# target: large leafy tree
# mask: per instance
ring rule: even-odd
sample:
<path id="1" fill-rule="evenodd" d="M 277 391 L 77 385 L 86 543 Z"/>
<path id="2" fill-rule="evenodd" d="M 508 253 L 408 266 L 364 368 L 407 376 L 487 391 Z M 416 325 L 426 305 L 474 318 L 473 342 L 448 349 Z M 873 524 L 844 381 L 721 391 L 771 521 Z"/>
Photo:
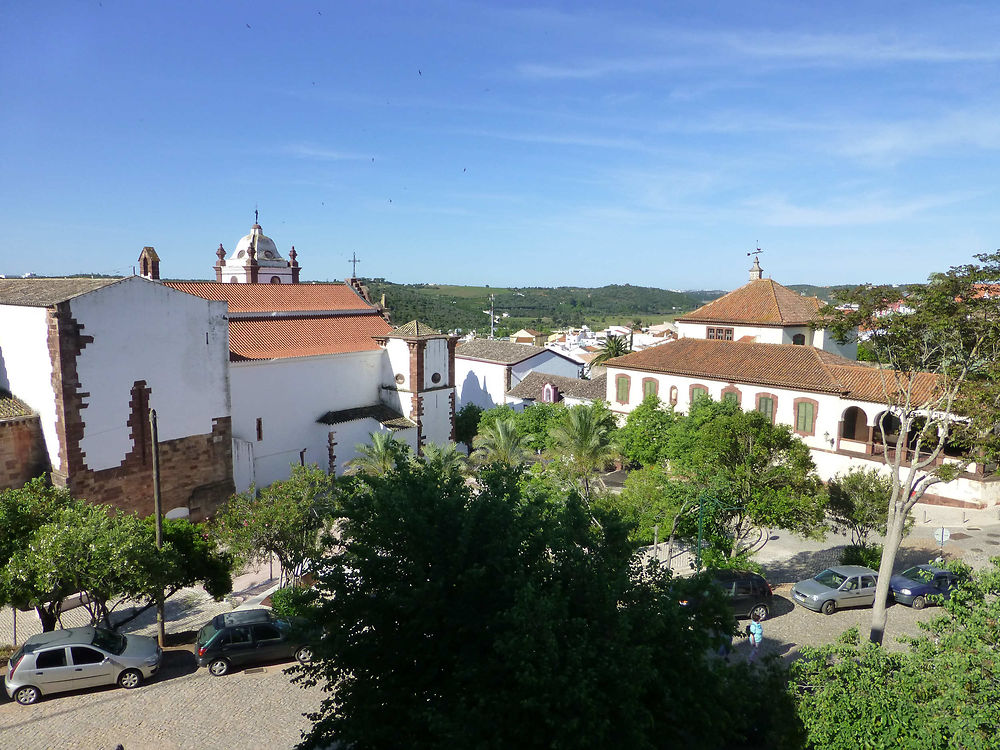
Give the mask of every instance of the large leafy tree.
<path id="1" fill-rule="evenodd" d="M 803 650 L 802 658 L 792 664 L 791 690 L 798 704 L 798 714 L 808 734 L 808 747 L 818 750 L 852 750 L 856 748 L 904 747 L 919 750 L 985 750 L 997 747 L 997 728 L 1000 724 L 1000 662 L 997 657 L 1000 615 L 1000 558 L 993 559 L 994 567 L 980 573 L 957 590 L 944 605 L 945 615 L 922 625 L 927 633 L 903 640 L 909 645 L 905 651 L 891 652 L 867 641 L 862 643 L 857 628 L 847 632 L 836 644 Z"/>
<path id="2" fill-rule="evenodd" d="M 408 748 L 655 748 L 668 744 L 696 748 L 741 746 L 751 739 L 761 746 L 777 746 L 769 731 L 793 726 L 773 683 L 747 670 L 732 670 L 709 653 L 733 624 L 725 604 L 697 579 L 672 581 L 659 568 L 638 569 L 623 526 L 612 514 L 596 527 L 575 493 L 566 494 L 534 476 L 531 492 L 522 492 L 518 471 L 505 466 L 484 467 L 478 489 L 421 461 L 387 475 L 354 478 L 344 490 L 339 544 L 325 557 L 315 618 L 325 630 L 311 663 L 294 678 L 329 690 L 301 747 Z M 678 605 L 698 591 L 698 608 Z"/>
<path id="3" fill-rule="evenodd" d="M 876 469 L 855 468 L 845 473 L 836 475 L 828 484 L 828 513 L 834 529 L 851 534 L 852 545 L 867 546 L 872 535 L 885 536 L 888 514 L 888 503 L 892 489 L 892 482 L 890 478 Z"/>
<path id="4" fill-rule="evenodd" d="M 142 519 L 104 506 L 67 499 L 46 521 L 30 532 L 27 543 L 15 551 L 0 574 L 0 588 L 6 601 L 20 606 L 34 605 L 45 631 L 56 627 L 64 598 L 80 593 L 93 622 L 109 623 L 111 611 L 126 598 L 150 606 L 162 590 L 168 597 L 183 587 L 201 583 L 217 599 L 231 591 L 231 560 L 208 539 L 203 527 L 181 520 L 165 520 L 163 550 L 156 550 L 153 519 Z"/>
<path id="5" fill-rule="evenodd" d="M 501 420 L 512 420 L 518 433 L 522 436 L 524 448 L 538 453 L 549 446 L 549 432 L 551 427 L 560 417 L 565 408 L 562 404 L 534 403 L 519 411 L 515 410 L 510 405 L 499 405 L 483 412 L 480 417 L 478 432 L 483 433 L 492 425 Z"/>
<path id="6" fill-rule="evenodd" d="M 866 349 L 876 364 L 886 411 L 880 417 L 881 453 L 889 468 L 892 485 L 887 505 L 887 527 L 869 638 L 875 643 L 883 642 L 890 579 L 909 513 L 932 486 L 956 478 L 963 463 L 940 461 L 950 443 L 962 444 L 970 454 L 966 461 L 998 453 L 996 424 L 1000 411 L 1000 296 L 995 292 L 1000 281 L 1000 252 L 975 256 L 979 263 L 952 267 L 948 272 L 933 275 L 926 284 L 907 287 L 904 311 L 898 311 L 899 291 L 890 287 L 866 285 L 839 293 L 838 299 L 847 306 L 842 309 L 826 308 L 824 319 L 817 324 L 828 327 L 840 341 L 857 340 L 859 330 L 866 332 Z"/>
<path id="7" fill-rule="evenodd" d="M 455 413 L 455 436 L 457 441 L 465 445 L 467 450 L 471 452 L 472 446 L 472 441 L 478 431 L 480 419 L 483 410 L 477 405 L 471 402 L 466 404 L 459 410 Z"/>
<path id="8" fill-rule="evenodd" d="M 298 576 L 308 561 L 319 559 L 323 549 L 321 535 L 329 526 L 335 514 L 334 478 L 314 465 L 294 467 L 288 480 L 278 481 L 258 491 L 254 488 L 232 497 L 214 519 L 214 528 L 218 537 L 235 556 L 244 561 L 262 561 L 274 556 L 279 560 L 282 578 Z"/>
<path id="9" fill-rule="evenodd" d="M 689 513 L 687 533 L 692 533 L 696 519 L 700 515 L 712 548 L 726 558 L 740 558 L 759 550 L 767 541 L 772 530 L 777 528 L 813 537 L 824 529 L 825 495 L 807 446 L 784 425 L 776 425 L 759 412 L 744 412 L 735 404 L 699 398 L 685 417 L 678 419 L 670 435 L 667 451 L 672 479 L 685 485 L 688 493 L 698 492 L 697 513 Z"/>
<path id="10" fill-rule="evenodd" d="M 664 409 L 659 399 L 654 393 L 643 399 L 642 403 L 628 414 L 625 425 L 618 430 L 617 442 L 622 455 L 631 465 L 648 466 L 661 463 L 667 459 L 666 445 L 676 419 L 673 409 Z"/>

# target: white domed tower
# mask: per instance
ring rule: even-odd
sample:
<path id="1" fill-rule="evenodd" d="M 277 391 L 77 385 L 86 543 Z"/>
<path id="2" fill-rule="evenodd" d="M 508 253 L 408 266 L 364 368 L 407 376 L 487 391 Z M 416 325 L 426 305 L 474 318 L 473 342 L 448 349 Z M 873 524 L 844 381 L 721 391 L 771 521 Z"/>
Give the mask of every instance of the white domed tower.
<path id="1" fill-rule="evenodd" d="M 257 223 L 255 214 L 255 221 L 250 233 L 240 239 L 232 253 L 227 257 L 221 243 L 216 253 L 218 260 L 214 267 L 217 282 L 245 283 L 298 284 L 300 269 L 297 260 L 297 254 L 293 246 L 289 252 L 290 261 L 285 260 L 280 254 L 273 240 L 263 234 L 261 226 Z"/>

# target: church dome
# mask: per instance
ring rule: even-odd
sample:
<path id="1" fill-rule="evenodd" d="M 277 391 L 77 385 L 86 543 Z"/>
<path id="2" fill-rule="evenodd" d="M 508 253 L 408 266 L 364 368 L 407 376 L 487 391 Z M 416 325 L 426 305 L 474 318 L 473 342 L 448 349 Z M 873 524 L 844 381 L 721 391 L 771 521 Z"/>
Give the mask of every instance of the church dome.
<path id="1" fill-rule="evenodd" d="M 227 261 L 227 265 L 243 265 L 249 261 L 249 249 L 252 245 L 256 251 L 256 260 L 261 266 L 273 265 L 288 266 L 287 262 L 282 258 L 273 240 L 262 233 L 261 225 L 254 223 L 250 233 L 241 238 Z"/>

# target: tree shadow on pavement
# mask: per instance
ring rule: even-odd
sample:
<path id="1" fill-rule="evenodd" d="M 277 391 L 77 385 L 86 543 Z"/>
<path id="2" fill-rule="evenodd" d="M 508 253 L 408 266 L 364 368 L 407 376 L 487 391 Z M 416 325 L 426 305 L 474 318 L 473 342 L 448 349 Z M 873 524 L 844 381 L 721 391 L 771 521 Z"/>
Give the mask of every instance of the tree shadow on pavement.
<path id="1" fill-rule="evenodd" d="M 765 577 L 772 586 L 796 582 L 813 577 L 825 569 L 839 564 L 840 556 L 844 549 L 844 544 L 822 550 L 801 552 L 789 558 L 764 564 Z M 928 563 L 942 553 L 936 545 L 918 545 L 904 546 L 899 549 L 894 564 L 894 574 L 915 565 Z M 945 553 L 945 561 L 953 556 Z"/>

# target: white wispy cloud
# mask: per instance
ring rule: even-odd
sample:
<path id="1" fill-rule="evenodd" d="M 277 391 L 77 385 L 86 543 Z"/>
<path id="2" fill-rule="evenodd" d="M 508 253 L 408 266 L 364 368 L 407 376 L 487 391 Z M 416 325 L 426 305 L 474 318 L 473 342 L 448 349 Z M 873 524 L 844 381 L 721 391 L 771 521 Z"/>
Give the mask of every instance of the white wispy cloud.
<path id="1" fill-rule="evenodd" d="M 1000 150 L 1000 117 L 996 112 L 980 111 L 962 111 L 949 113 L 935 119 L 906 120 L 845 125 L 838 139 L 837 150 L 847 156 L 880 164 L 896 162 L 905 158 L 930 153 L 937 153 L 956 148 L 970 148 L 984 150 Z"/>
<path id="2" fill-rule="evenodd" d="M 1000 62 L 1000 45 L 951 46 L 924 38 L 889 37 L 872 34 L 853 35 L 758 31 L 699 31 L 669 29 L 635 32 L 638 37 L 644 36 L 661 47 L 667 44 L 674 51 L 670 54 L 625 55 L 549 62 L 530 61 L 517 65 L 516 70 L 522 77 L 530 79 L 577 80 L 671 72 L 681 68 L 723 67 L 744 62 L 754 62 L 779 67 L 791 65 L 870 67 L 907 63 L 948 64 Z"/>
<path id="3" fill-rule="evenodd" d="M 311 144 L 287 144 L 280 150 L 283 154 L 301 159 L 321 161 L 342 161 L 370 159 L 372 155 L 348 152 L 311 145 Z"/>
<path id="4" fill-rule="evenodd" d="M 832 199 L 823 205 L 811 206 L 794 203 L 782 195 L 767 195 L 745 201 L 744 208 L 752 212 L 760 223 L 771 226 L 792 227 L 830 227 L 881 224 L 916 218 L 924 213 L 969 199 L 972 195 L 967 193 L 915 197 L 908 199 L 896 199 L 880 194 L 861 195 Z"/>
<path id="5" fill-rule="evenodd" d="M 462 134 L 520 142 L 562 146 L 578 146 L 615 149 L 642 149 L 646 147 L 640 140 L 626 137 L 607 137 L 584 134 L 564 133 L 536 133 L 512 131 L 482 130 L 463 130 Z"/>

